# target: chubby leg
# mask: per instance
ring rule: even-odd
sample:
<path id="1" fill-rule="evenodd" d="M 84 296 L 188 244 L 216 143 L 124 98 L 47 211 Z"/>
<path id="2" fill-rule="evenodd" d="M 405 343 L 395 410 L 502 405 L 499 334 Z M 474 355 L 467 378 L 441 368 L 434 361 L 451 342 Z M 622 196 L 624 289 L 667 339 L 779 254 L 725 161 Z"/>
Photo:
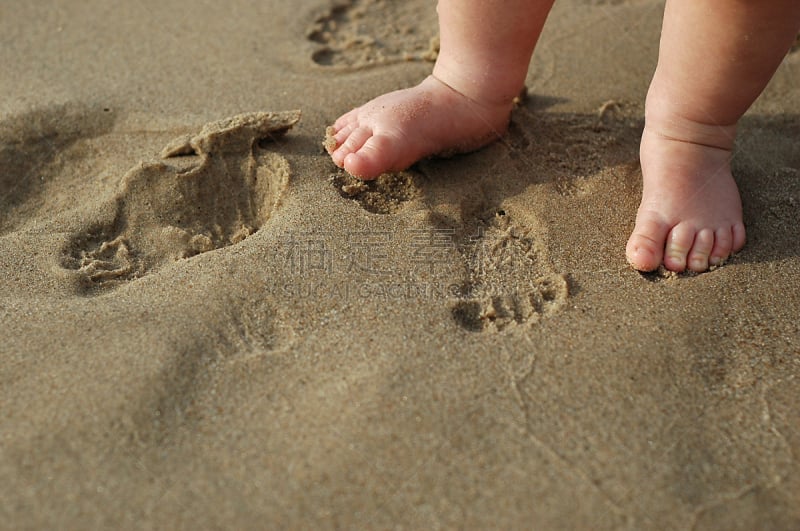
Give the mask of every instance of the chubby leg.
<path id="1" fill-rule="evenodd" d="M 415 87 L 383 95 L 343 115 L 327 131 L 326 146 L 335 164 L 362 179 L 372 179 L 384 172 L 404 169 L 425 156 L 473 150 L 497 139 L 507 128 L 513 101 L 523 87 L 532 53 L 554 0 L 440 0 L 437 7 L 440 30 L 440 52 L 431 76 Z"/>
<path id="2" fill-rule="evenodd" d="M 731 174 L 730 162 L 737 122 L 762 91 L 792 44 L 800 27 L 800 3 L 796 0 L 667 0 L 657 68 L 647 96 L 645 125 L 640 152 L 643 177 L 643 195 L 634 230 L 627 244 L 627 260 L 638 270 L 655 270 L 662 262 L 669 270 L 700 272 L 720 263 L 745 245 L 745 235 L 739 193 Z"/>

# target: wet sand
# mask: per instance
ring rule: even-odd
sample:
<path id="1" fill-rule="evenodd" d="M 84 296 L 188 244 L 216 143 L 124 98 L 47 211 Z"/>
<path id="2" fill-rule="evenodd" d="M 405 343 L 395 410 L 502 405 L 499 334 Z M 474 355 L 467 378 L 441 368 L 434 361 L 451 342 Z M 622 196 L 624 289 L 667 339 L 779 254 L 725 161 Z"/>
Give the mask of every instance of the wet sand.
<path id="1" fill-rule="evenodd" d="M 550 17 L 528 75 L 529 97 L 515 110 L 507 137 L 473 154 L 427 161 L 364 185 L 335 168 L 322 148 L 326 128 L 343 112 L 383 92 L 416 84 L 430 72 L 436 48 L 435 3 L 426 1 L 237 1 L 226 3 L 140 2 L 132 4 L 34 2 L 0 5 L 0 332 L 0 528 L 242 528 L 797 529 L 800 525 L 800 241 L 797 236 L 800 199 L 800 51 L 793 51 L 742 123 L 733 167 L 743 198 L 749 245 L 722 268 L 700 275 L 639 274 L 627 267 L 623 251 L 639 199 L 638 145 L 646 89 L 655 64 L 663 2 L 647 0 L 560 0 Z"/>

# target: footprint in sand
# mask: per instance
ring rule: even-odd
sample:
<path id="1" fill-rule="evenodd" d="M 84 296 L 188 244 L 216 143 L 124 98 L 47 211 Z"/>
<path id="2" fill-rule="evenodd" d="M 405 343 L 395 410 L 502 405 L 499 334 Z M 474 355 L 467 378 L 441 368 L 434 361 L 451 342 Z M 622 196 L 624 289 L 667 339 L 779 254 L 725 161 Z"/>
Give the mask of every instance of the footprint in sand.
<path id="1" fill-rule="evenodd" d="M 438 51 L 437 20 L 432 4 L 429 9 L 421 9 L 417 3 L 385 0 L 337 0 L 331 7 L 315 18 L 307 33 L 307 38 L 318 45 L 312 56 L 313 61 L 321 66 L 356 68 L 390 64 L 405 61 L 435 61 Z"/>
<path id="2" fill-rule="evenodd" d="M 177 165 L 171 166 L 161 162 L 142 163 L 131 169 L 123 178 L 112 209 L 113 217 L 72 238 L 63 249 L 62 266 L 80 273 L 83 287 L 89 292 L 99 287 L 110 287 L 139 277 L 167 263 L 238 243 L 260 228 L 278 207 L 289 178 L 289 164 L 281 155 L 256 149 L 260 140 L 274 139 L 286 133 L 300 118 L 299 111 L 275 113 L 250 113 L 208 124 L 197 135 L 178 138 L 165 147 L 161 155 Z"/>
<path id="3" fill-rule="evenodd" d="M 466 330 L 499 332 L 507 328 L 522 325 L 533 325 L 562 308 L 568 296 L 568 282 L 564 275 L 551 272 L 540 258 L 541 253 L 530 232 L 511 222 L 509 215 L 501 210 L 479 219 L 474 235 L 461 251 L 467 267 L 467 278 L 461 290 L 463 296 L 451 306 L 451 313 L 455 321 Z"/>
<path id="4" fill-rule="evenodd" d="M 401 172 L 384 174 L 371 181 L 363 181 L 352 176 L 343 171 L 331 175 L 330 180 L 342 197 L 354 200 L 369 212 L 379 214 L 388 214 L 396 212 L 407 202 L 419 196 L 420 190 L 416 182 L 417 178 L 411 170 Z"/>

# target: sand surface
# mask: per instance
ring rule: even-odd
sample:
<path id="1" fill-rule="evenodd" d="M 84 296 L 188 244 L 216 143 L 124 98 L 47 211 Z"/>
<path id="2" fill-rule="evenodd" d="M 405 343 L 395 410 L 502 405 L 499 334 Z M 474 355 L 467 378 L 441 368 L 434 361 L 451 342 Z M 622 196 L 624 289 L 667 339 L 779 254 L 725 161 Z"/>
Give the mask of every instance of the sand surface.
<path id="1" fill-rule="evenodd" d="M 551 15 L 529 73 L 530 96 L 515 112 L 508 137 L 474 154 L 430 161 L 364 186 L 335 169 L 321 146 L 326 128 L 339 114 L 383 92 L 415 84 L 430 71 L 436 43 L 435 2 L 374 0 L 63 2 L 41 1 L 0 3 L 0 456 L 0 529 L 243 529 L 247 528 L 340 529 L 800 529 L 800 148 L 800 51 L 789 53 L 771 85 L 743 120 L 733 167 L 742 189 L 749 244 L 721 269 L 698 276 L 639 275 L 625 265 L 624 250 L 641 189 L 637 157 L 644 96 L 656 60 L 662 2 L 650 0 L 560 0 Z"/>

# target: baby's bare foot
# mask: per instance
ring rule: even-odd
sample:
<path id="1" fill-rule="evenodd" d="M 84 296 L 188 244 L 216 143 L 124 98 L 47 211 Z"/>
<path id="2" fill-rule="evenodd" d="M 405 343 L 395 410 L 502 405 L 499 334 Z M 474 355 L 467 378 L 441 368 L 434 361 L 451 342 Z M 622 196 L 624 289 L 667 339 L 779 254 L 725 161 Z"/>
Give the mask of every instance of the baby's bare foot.
<path id="1" fill-rule="evenodd" d="M 385 94 L 343 115 L 327 131 L 325 146 L 337 166 L 362 179 L 373 179 L 385 172 L 403 170 L 422 158 L 432 155 L 450 154 L 475 150 L 501 137 L 507 129 L 511 108 L 511 101 L 506 105 L 489 105 L 471 100 L 432 75 L 415 87 Z"/>
<path id="2" fill-rule="evenodd" d="M 688 142 L 664 135 L 646 127 L 642 138 L 641 153 L 643 180 L 643 198 L 637 214 L 635 227 L 627 245 L 627 259 L 632 266 L 641 271 L 653 271 L 663 263 L 667 269 L 678 272 L 686 270 L 701 272 L 719 264 L 744 246 L 745 238 L 740 197 L 730 169 L 731 150 L 710 144 Z"/>

